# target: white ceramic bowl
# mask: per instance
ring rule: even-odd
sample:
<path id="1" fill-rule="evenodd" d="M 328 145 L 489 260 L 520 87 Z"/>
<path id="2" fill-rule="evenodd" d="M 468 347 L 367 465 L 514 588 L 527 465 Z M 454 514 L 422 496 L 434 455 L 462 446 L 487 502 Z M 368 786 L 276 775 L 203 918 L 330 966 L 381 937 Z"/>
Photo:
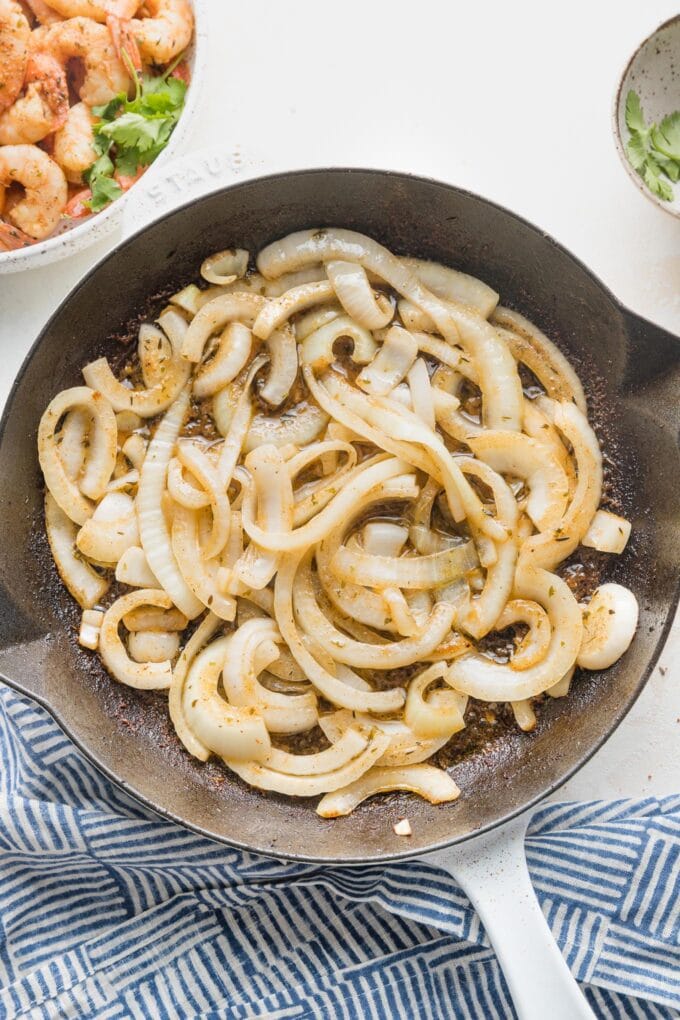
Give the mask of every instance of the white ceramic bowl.
<path id="1" fill-rule="evenodd" d="M 680 109 L 680 14 L 662 24 L 644 40 L 626 64 L 615 95 L 613 113 L 613 130 L 618 153 L 629 176 L 639 190 L 651 201 L 666 212 L 680 218 L 680 182 L 672 186 L 674 190 L 674 201 L 667 202 L 657 197 L 648 189 L 640 175 L 635 171 L 628 160 L 625 149 L 629 136 L 625 121 L 625 110 L 626 98 L 631 88 L 638 94 L 647 122 L 659 122 L 663 117 Z"/>
<path id="2" fill-rule="evenodd" d="M 0 252 L 0 275 L 39 267 L 70 256 L 86 248 L 118 228 L 122 221 L 124 210 L 130 196 L 139 190 L 152 186 L 161 169 L 183 152 L 183 144 L 192 127 L 192 120 L 197 110 L 205 72 L 208 34 L 208 13 L 211 0 L 192 0 L 195 16 L 195 28 L 194 39 L 188 54 L 188 60 L 191 70 L 191 85 L 187 91 L 185 105 L 181 116 L 166 147 L 139 181 L 127 192 L 105 209 L 62 234 L 22 249 L 8 252 Z"/>

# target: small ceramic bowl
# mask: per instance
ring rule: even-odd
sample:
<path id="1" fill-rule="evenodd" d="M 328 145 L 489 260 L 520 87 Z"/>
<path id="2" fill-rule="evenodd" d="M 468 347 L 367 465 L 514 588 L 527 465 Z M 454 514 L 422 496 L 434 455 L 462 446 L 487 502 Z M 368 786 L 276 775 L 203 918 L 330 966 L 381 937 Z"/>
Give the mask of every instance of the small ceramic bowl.
<path id="1" fill-rule="evenodd" d="M 634 90 L 639 96 L 647 123 L 658 123 L 663 117 L 680 109 L 680 14 L 661 25 L 645 39 L 629 60 L 624 70 L 615 95 L 613 114 L 613 128 L 617 150 L 628 175 L 642 193 L 651 201 L 666 212 L 680 218 L 680 182 L 672 186 L 675 196 L 673 201 L 667 202 L 657 197 L 648 189 L 640 175 L 635 171 L 628 160 L 625 149 L 629 134 L 625 119 L 626 98 L 630 90 Z"/>
<path id="2" fill-rule="evenodd" d="M 191 85 L 187 91 L 184 110 L 166 147 L 143 176 L 131 189 L 102 211 L 61 234 L 27 247 L 8 252 L 0 251 L 0 275 L 36 268 L 76 254 L 120 227 L 128 197 L 137 191 L 152 186 L 161 168 L 182 153 L 186 139 L 192 129 L 192 121 L 199 107 L 199 101 L 207 60 L 206 54 L 208 34 L 207 19 L 209 15 L 210 0 L 193 0 L 195 19 L 194 39 L 188 52 L 188 61 L 191 72 Z"/>

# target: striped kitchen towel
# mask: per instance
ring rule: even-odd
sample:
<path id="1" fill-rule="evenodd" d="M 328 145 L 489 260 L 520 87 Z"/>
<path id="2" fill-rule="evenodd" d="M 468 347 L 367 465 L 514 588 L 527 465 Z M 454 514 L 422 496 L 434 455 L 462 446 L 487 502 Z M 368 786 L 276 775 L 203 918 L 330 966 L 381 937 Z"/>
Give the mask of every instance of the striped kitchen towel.
<path id="1" fill-rule="evenodd" d="M 240 853 L 205 840 L 155 816 L 113 787 L 85 761 L 46 713 L 0 684 L 2 823 L 0 831 L 0 1018 L 239 1020 L 265 1017 L 298 1020 L 311 1017 L 500 1020 L 514 1016 L 507 987 L 476 916 L 464 894 L 447 874 L 421 863 L 342 869 L 285 864 Z M 553 931 L 598 1016 L 614 1019 L 680 1017 L 680 798 L 546 805 L 535 814 L 526 842 L 534 884 Z"/>

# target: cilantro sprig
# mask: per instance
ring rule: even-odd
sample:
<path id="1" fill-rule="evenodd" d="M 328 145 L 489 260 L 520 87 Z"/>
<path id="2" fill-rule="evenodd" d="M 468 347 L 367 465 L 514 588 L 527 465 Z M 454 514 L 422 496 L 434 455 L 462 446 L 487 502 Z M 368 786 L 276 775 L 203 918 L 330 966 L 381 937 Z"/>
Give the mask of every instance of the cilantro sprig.
<path id="1" fill-rule="evenodd" d="M 631 165 L 643 179 L 651 192 L 664 201 L 673 201 L 674 192 L 670 182 L 675 183 L 680 179 L 680 110 L 665 117 L 658 126 L 653 123 L 648 127 L 646 123 L 639 97 L 632 89 L 627 95 L 625 109 L 625 119 L 630 136 L 626 146 L 626 152 Z"/>
<path id="2" fill-rule="evenodd" d="M 181 78 L 170 77 L 174 65 L 161 76 L 144 75 L 141 79 L 135 74 L 136 96 L 131 100 L 122 92 L 104 105 L 93 107 L 92 113 L 98 120 L 94 127 L 94 146 L 98 158 L 83 176 L 93 193 L 87 204 L 92 212 L 97 212 L 121 195 L 123 190 L 114 175 L 133 177 L 140 169 L 152 163 L 167 144 L 183 109 L 187 85 Z"/>

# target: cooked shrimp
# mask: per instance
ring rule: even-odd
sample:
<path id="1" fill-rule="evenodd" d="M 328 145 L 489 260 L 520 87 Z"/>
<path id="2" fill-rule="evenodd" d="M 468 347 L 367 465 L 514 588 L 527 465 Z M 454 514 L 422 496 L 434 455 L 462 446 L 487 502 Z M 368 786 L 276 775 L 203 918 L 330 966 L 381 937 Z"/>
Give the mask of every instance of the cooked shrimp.
<path id="1" fill-rule="evenodd" d="M 68 19 L 79 17 L 85 17 L 100 23 L 105 23 L 108 17 L 112 15 L 124 19 L 129 19 L 133 17 L 140 5 L 140 0 L 50 0 L 50 6 L 61 16 Z"/>
<path id="2" fill-rule="evenodd" d="M 188 0 L 146 0 L 145 7 L 150 12 L 150 17 L 132 20 L 131 25 L 132 33 L 137 41 L 142 58 L 146 63 L 161 64 L 169 63 L 187 47 L 192 37 L 194 20 L 192 8 Z"/>
<path id="3" fill-rule="evenodd" d="M 55 134 L 54 140 L 53 157 L 63 170 L 68 181 L 81 184 L 83 172 L 97 160 L 97 154 L 93 146 L 93 137 L 92 116 L 88 106 L 81 102 L 70 108 L 65 123 Z"/>
<path id="4" fill-rule="evenodd" d="M 61 15 L 43 0 L 24 0 L 25 6 L 29 8 L 39 25 L 50 25 L 63 20 Z"/>
<path id="5" fill-rule="evenodd" d="M 54 57 L 65 68 L 68 61 L 74 58 L 82 62 L 84 73 L 83 81 L 79 91 L 80 99 L 90 106 L 104 104 L 121 92 L 126 92 L 130 84 L 130 75 L 122 62 L 117 56 L 109 31 L 105 25 L 99 24 L 88 18 L 78 16 L 54 25 L 45 30 L 40 41 L 41 49 Z"/>
<path id="6" fill-rule="evenodd" d="M 12 105 L 20 93 L 23 86 L 27 66 L 31 31 L 29 23 L 18 4 L 12 0 L 0 0 L 0 112 Z"/>
<path id="7" fill-rule="evenodd" d="M 32 144 L 0 147 L 0 212 L 5 204 L 5 191 L 11 184 L 20 184 L 24 190 L 24 195 L 5 210 L 5 219 L 10 221 L 10 234 L 12 225 L 35 239 L 43 239 L 53 232 L 59 222 L 67 201 L 67 183 L 63 170 L 42 150 Z M 8 234 L 7 227 L 2 233 Z"/>
<path id="8" fill-rule="evenodd" d="M 40 141 L 63 125 L 68 114 L 69 106 L 66 73 L 55 59 L 44 53 L 32 54 L 29 60 L 24 92 L 11 107 L 0 114 L 0 145 L 31 144 Z"/>
<path id="9" fill-rule="evenodd" d="M 3 220 L 0 220 L 0 252 L 14 250 L 34 244 L 36 240 L 13 225 Z"/>

